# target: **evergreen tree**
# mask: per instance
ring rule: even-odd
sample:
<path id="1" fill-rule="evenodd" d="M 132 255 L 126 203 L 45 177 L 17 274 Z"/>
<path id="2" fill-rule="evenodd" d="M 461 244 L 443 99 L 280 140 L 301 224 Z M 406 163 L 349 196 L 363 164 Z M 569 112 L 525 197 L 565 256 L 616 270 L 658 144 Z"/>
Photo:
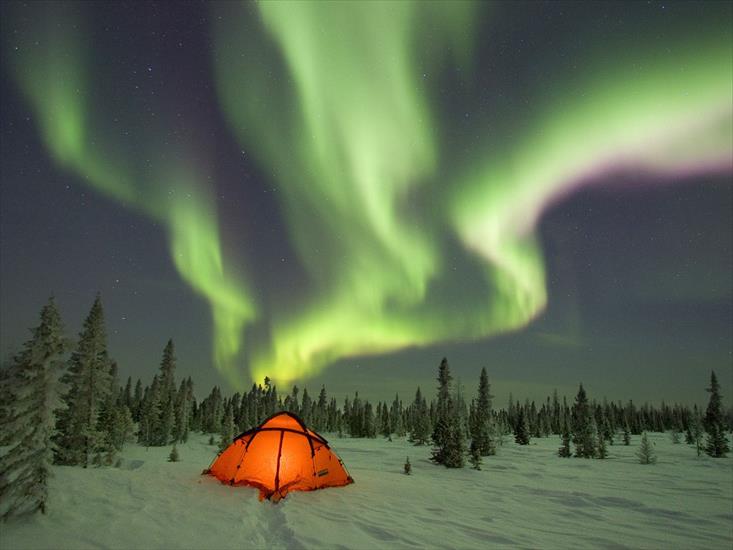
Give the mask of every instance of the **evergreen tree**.
<path id="1" fill-rule="evenodd" d="M 234 435 L 234 427 L 232 407 L 228 405 L 225 409 L 224 419 L 222 423 L 221 439 L 219 446 L 220 450 L 226 449 L 232 442 Z"/>
<path id="2" fill-rule="evenodd" d="M 100 297 L 98 294 L 84 323 L 77 346 L 69 360 L 67 373 L 62 377 L 62 381 L 68 385 L 69 390 L 63 397 L 66 408 L 58 411 L 57 434 L 55 441 L 57 447 L 56 460 L 63 464 L 88 466 L 93 456 L 104 442 L 105 434 L 98 429 L 98 415 L 110 392 L 110 364 L 108 356 L 103 310 Z"/>
<path id="3" fill-rule="evenodd" d="M 573 442 L 575 446 L 575 453 L 576 457 L 593 458 L 596 452 L 596 442 L 593 432 L 592 417 L 586 393 L 581 383 L 571 413 Z"/>
<path id="4" fill-rule="evenodd" d="M 141 407 L 138 436 L 138 442 L 143 445 L 148 446 L 156 445 L 156 438 L 159 431 L 158 426 L 160 418 L 160 387 L 158 374 L 156 374 L 153 379 L 152 385 L 146 389 L 142 400 Z"/>
<path id="5" fill-rule="evenodd" d="M 623 441 L 625 446 L 629 446 L 630 444 L 630 429 L 628 423 L 625 423 L 624 428 L 623 437 Z"/>
<path id="6" fill-rule="evenodd" d="M 179 461 L 179 454 L 177 448 L 176 443 L 174 443 L 168 458 L 168 461 L 172 462 L 176 462 Z"/>
<path id="7" fill-rule="evenodd" d="M 132 414 L 133 419 L 136 423 L 140 421 L 141 410 L 143 398 L 143 388 L 142 383 L 139 378 L 136 383 L 132 400 L 132 405 L 130 409 Z"/>
<path id="8" fill-rule="evenodd" d="M 482 368 L 480 376 L 478 391 L 478 396 L 476 401 L 474 417 L 471 436 L 473 441 L 475 441 L 481 456 L 488 456 L 496 454 L 496 444 L 493 437 L 491 403 L 490 386 L 485 368 Z"/>
<path id="9" fill-rule="evenodd" d="M 704 446 L 703 444 L 704 428 L 702 419 L 696 407 L 695 410 L 690 420 L 690 428 L 692 443 L 695 445 L 698 458 L 700 456 Z"/>
<path id="10" fill-rule="evenodd" d="M 477 470 L 481 470 L 482 457 L 479 444 L 474 440 L 472 440 L 469 451 L 469 460 L 473 468 Z"/>
<path id="11" fill-rule="evenodd" d="M 530 431 L 525 414 L 524 407 L 519 406 L 517 415 L 515 431 L 515 442 L 520 445 L 528 445 L 530 442 Z"/>
<path id="12" fill-rule="evenodd" d="M 178 448 L 177 448 L 175 443 L 173 443 L 173 448 L 171 448 L 171 452 L 168 456 L 168 462 L 178 462 L 180 459 L 178 455 Z"/>
<path id="13" fill-rule="evenodd" d="M 602 433 L 597 435 L 597 442 L 596 457 L 600 459 L 605 459 L 608 457 L 608 453 L 606 437 L 605 438 Z M 593 419 L 592 424 L 595 430 L 595 421 Z"/>
<path id="14" fill-rule="evenodd" d="M 571 438 L 569 422 L 566 416 L 563 420 L 561 429 L 562 445 L 558 450 L 558 457 L 571 457 L 572 455 L 570 444 Z"/>
<path id="15" fill-rule="evenodd" d="M 42 308 L 39 326 L 31 330 L 32 336 L 24 345 L 0 380 L 0 432 L 3 445 L 7 446 L 0 458 L 0 518 L 5 519 L 11 516 L 40 511 L 45 514 L 47 497 L 47 485 L 53 456 L 51 439 L 55 421 L 53 407 L 58 395 L 58 375 L 62 367 L 62 356 L 66 349 L 61 320 L 54 301 L 50 299 L 47 305 Z"/>
<path id="16" fill-rule="evenodd" d="M 451 393 L 451 382 L 452 378 L 447 359 L 443 358 L 439 367 L 438 382 L 439 382 L 436 409 L 436 419 L 434 425 L 432 438 L 434 447 L 431 454 L 431 460 L 437 464 L 442 464 L 446 465 L 448 461 L 448 449 L 451 445 L 450 441 L 455 438 L 456 426 L 459 422 L 455 410 Z"/>
<path id="17" fill-rule="evenodd" d="M 154 440 L 154 444 L 158 446 L 165 446 L 174 438 L 175 422 L 175 404 L 176 395 L 175 376 L 176 360 L 173 340 L 169 339 L 164 349 L 160 366 L 159 385 L 159 399 L 160 417 L 156 425 Z"/>
<path id="18" fill-rule="evenodd" d="M 410 475 L 411 473 L 412 467 L 408 456 L 407 458 L 406 456 L 406 461 L 404 465 L 404 472 L 406 475 Z"/>
<path id="19" fill-rule="evenodd" d="M 729 448 L 726 436 L 726 421 L 723 410 L 719 384 L 716 375 L 712 371 L 710 386 L 707 390 L 710 394 L 710 399 L 707 408 L 704 420 L 704 426 L 707 433 L 707 439 L 705 451 L 709 456 L 717 458 L 726 456 L 730 449 Z"/>
<path id="20" fill-rule="evenodd" d="M 656 457 L 652 445 L 649 441 L 646 432 L 643 432 L 642 435 L 640 448 L 636 454 L 641 464 L 652 464 L 656 463 Z"/>
<path id="21" fill-rule="evenodd" d="M 410 440 L 416 445 L 424 445 L 428 443 L 430 431 L 430 421 L 428 407 L 425 399 L 421 394 L 419 386 L 416 392 L 415 399 L 412 406 L 413 416 L 412 429 L 410 435 Z"/>

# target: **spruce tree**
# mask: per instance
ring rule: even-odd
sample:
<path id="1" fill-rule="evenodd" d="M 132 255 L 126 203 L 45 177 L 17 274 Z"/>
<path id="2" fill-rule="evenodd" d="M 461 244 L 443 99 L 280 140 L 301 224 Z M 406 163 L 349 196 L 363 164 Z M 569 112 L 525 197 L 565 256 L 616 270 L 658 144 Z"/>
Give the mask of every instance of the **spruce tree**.
<path id="1" fill-rule="evenodd" d="M 226 406 L 221 431 L 221 439 L 219 445 L 220 450 L 226 449 L 232 442 L 234 435 L 234 426 L 232 408 L 231 406 Z"/>
<path id="2" fill-rule="evenodd" d="M 437 464 L 442 464 L 448 467 L 463 467 L 464 461 L 463 453 L 465 452 L 465 433 L 463 429 L 463 420 L 460 415 L 451 392 L 451 382 L 452 378 L 447 359 L 443 357 L 439 369 L 438 380 L 439 384 L 436 408 L 436 420 L 434 426 L 432 439 L 434 447 L 431 454 L 431 460 Z"/>
<path id="3" fill-rule="evenodd" d="M 593 432 L 592 417 L 586 393 L 581 383 L 579 389 L 574 405 L 571 410 L 573 442 L 575 446 L 575 455 L 578 457 L 593 458 L 596 452 L 596 443 Z"/>
<path id="4" fill-rule="evenodd" d="M 630 444 L 630 429 L 627 421 L 624 425 L 623 437 L 623 441 L 625 446 L 629 446 Z"/>
<path id="5" fill-rule="evenodd" d="M 176 443 L 174 443 L 168 458 L 168 461 L 173 462 L 178 462 L 179 460 L 179 454 L 177 448 Z"/>
<path id="6" fill-rule="evenodd" d="M 571 438 L 569 422 L 566 416 L 562 422 L 561 434 L 562 440 L 562 446 L 558 450 L 558 457 L 571 457 L 572 455 L 570 446 Z"/>
<path id="7" fill-rule="evenodd" d="M 412 467 L 408 456 L 407 458 L 406 456 L 406 461 L 404 465 L 404 472 L 406 475 L 410 475 L 411 473 Z"/>
<path id="8" fill-rule="evenodd" d="M 696 408 L 690 420 L 690 428 L 692 443 L 696 448 L 697 455 L 699 458 L 704 447 L 703 438 L 705 433 L 702 419 Z"/>
<path id="9" fill-rule="evenodd" d="M 53 433 L 55 421 L 53 407 L 58 395 L 58 375 L 62 368 L 62 356 L 66 349 L 61 320 L 52 297 L 40 312 L 40 324 L 31 331 L 32 337 L 25 343 L 21 352 L 13 358 L 12 362 L 0 381 L 0 432 L 3 444 L 6 448 L 0 457 L 0 518 L 5 519 L 11 516 L 40 511 L 45 514 L 46 508 L 48 479 L 52 473 L 50 468 L 53 457 L 51 437 Z"/>
<path id="10" fill-rule="evenodd" d="M 605 459 L 608 457 L 608 453 L 606 437 L 601 433 L 597 435 L 597 440 L 596 457 L 600 459 Z M 594 431 L 598 432 L 595 427 L 595 420 L 593 420 L 592 423 Z"/>
<path id="11" fill-rule="evenodd" d="M 410 434 L 410 440 L 416 445 L 423 445 L 427 444 L 430 436 L 430 422 L 429 413 L 426 401 L 422 395 L 419 386 L 416 392 L 415 399 L 412 406 L 413 412 L 413 417 L 412 430 Z"/>
<path id="12" fill-rule="evenodd" d="M 528 445 L 530 442 L 530 432 L 525 413 L 524 407 L 519 406 L 516 420 L 515 437 L 515 442 L 520 445 Z"/>
<path id="13" fill-rule="evenodd" d="M 710 399 L 707 408 L 704 420 L 704 426 L 707 433 L 707 440 L 705 448 L 705 452 L 710 456 L 716 458 L 725 457 L 730 450 L 726 436 L 726 421 L 722 405 L 722 397 L 720 393 L 720 386 L 713 371 L 711 375 L 710 387 L 706 389 L 710 394 Z"/>
<path id="14" fill-rule="evenodd" d="M 107 352 L 106 335 L 101 297 L 97 295 L 79 337 L 79 341 L 69 360 L 67 373 L 62 377 L 62 382 L 66 383 L 69 390 L 63 397 L 66 408 L 58 411 L 58 433 L 55 440 L 57 446 L 56 459 L 61 464 L 88 466 L 95 454 L 99 455 L 99 448 L 104 444 L 105 433 L 99 430 L 98 423 L 99 413 L 107 398 L 111 388 L 110 373 L 110 363 Z"/>
<path id="15" fill-rule="evenodd" d="M 646 432 L 643 432 L 642 434 L 640 447 L 636 454 L 639 459 L 640 464 L 652 464 L 656 463 L 656 457 L 652 445 L 649 441 Z"/>
<path id="16" fill-rule="evenodd" d="M 488 456 L 496 454 L 496 444 L 493 437 L 492 420 L 490 386 L 485 368 L 482 368 L 480 376 L 477 399 L 475 403 L 475 409 L 471 436 L 473 441 L 475 441 L 481 456 Z"/>
<path id="17" fill-rule="evenodd" d="M 474 440 L 472 440 L 469 451 L 469 460 L 474 470 L 481 470 L 482 457 L 479 444 Z"/>

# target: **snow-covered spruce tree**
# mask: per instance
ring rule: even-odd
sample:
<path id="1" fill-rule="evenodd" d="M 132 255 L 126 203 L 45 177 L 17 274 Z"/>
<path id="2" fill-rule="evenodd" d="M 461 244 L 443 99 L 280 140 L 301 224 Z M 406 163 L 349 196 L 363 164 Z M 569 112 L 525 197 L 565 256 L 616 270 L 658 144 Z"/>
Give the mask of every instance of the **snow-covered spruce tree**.
<path id="1" fill-rule="evenodd" d="M 595 456 L 600 459 L 604 459 L 608 458 L 607 440 L 602 433 L 598 434 L 594 418 L 592 421 L 593 429 L 597 434 L 596 441 L 597 439 L 597 446 Z"/>
<path id="2" fill-rule="evenodd" d="M 475 408 L 471 435 L 472 441 L 475 441 L 481 456 L 488 456 L 496 454 L 496 443 L 493 436 L 491 404 L 490 386 L 485 368 L 482 368 L 479 381 L 478 394 L 475 404 Z"/>
<path id="3" fill-rule="evenodd" d="M 646 432 L 643 432 L 642 434 L 640 447 L 636 454 L 639 459 L 640 464 L 652 464 L 656 463 L 656 456 L 651 443 L 649 442 L 648 437 Z"/>
<path id="4" fill-rule="evenodd" d="M 691 435 L 692 443 L 696 448 L 697 456 L 700 457 L 704 447 L 703 440 L 705 434 L 702 417 L 696 407 L 690 419 L 689 424 Z"/>
<path id="5" fill-rule="evenodd" d="M 178 462 L 179 460 L 179 455 L 176 444 L 175 442 L 168 457 L 168 461 L 171 462 Z"/>
<path id="6" fill-rule="evenodd" d="M 221 430 L 221 438 L 219 444 L 219 449 L 224 450 L 231 444 L 234 437 L 234 427 L 233 414 L 231 404 L 225 407 L 224 417 Z"/>
<path id="7" fill-rule="evenodd" d="M 631 437 L 630 436 L 630 428 L 628 422 L 625 422 L 624 426 L 623 437 L 623 442 L 625 446 L 629 446 Z"/>
<path id="8" fill-rule="evenodd" d="M 432 437 L 434 446 L 431 455 L 431 460 L 437 464 L 442 464 L 447 467 L 463 467 L 465 450 L 465 432 L 463 428 L 463 419 L 456 405 L 455 400 L 451 393 L 451 382 L 452 378 L 447 359 L 443 357 L 439 369 L 438 380 L 439 384 L 436 408 L 436 418 Z"/>
<path id="9" fill-rule="evenodd" d="M 592 417 L 586 393 L 581 383 L 574 404 L 571 411 L 572 424 L 571 426 L 576 457 L 593 458 L 596 451 L 596 443 L 593 432 Z"/>
<path id="10" fill-rule="evenodd" d="M 58 375 L 62 368 L 62 356 L 66 349 L 61 320 L 53 298 L 41 310 L 39 327 L 32 329 L 32 338 L 25 343 L 21 352 L 13 358 L 12 362 L 0 381 L 0 431 L 5 449 L 0 458 L 0 518 L 5 519 L 11 516 L 40 511 L 45 514 L 47 497 L 47 481 L 51 474 L 50 467 L 53 457 L 51 437 L 53 433 L 55 420 L 54 409 L 58 395 Z"/>
<path id="11" fill-rule="evenodd" d="M 525 407 L 519 406 L 516 419 L 516 425 L 514 433 L 515 435 L 515 442 L 520 445 L 528 445 L 530 442 L 530 431 L 525 412 Z"/>
<path id="12" fill-rule="evenodd" d="M 411 441 L 416 445 L 424 445 L 428 443 L 430 435 L 430 421 L 428 407 L 425 399 L 422 395 L 419 386 L 416 391 L 415 400 L 412 405 L 413 411 L 413 417 L 412 430 L 410 436 Z"/>
<path id="13" fill-rule="evenodd" d="M 726 419 L 723 410 L 719 384 L 716 375 L 712 371 L 711 376 L 710 387 L 706 390 L 711 394 L 704 419 L 704 426 L 707 433 L 707 439 L 705 447 L 705 452 L 710 456 L 716 458 L 725 457 L 730 450 L 726 436 Z"/>
<path id="14" fill-rule="evenodd" d="M 363 409 L 363 416 L 361 425 L 362 427 L 362 437 L 373 438 L 377 437 L 376 423 L 373 411 L 373 407 L 369 401 L 365 401 Z"/>
<path id="15" fill-rule="evenodd" d="M 56 448 L 56 461 L 62 464 L 88 466 L 100 447 L 104 442 L 105 435 L 98 427 L 99 412 L 106 400 L 110 390 L 110 363 L 107 352 L 106 335 L 101 297 L 97 295 L 79 337 L 79 341 L 69 360 L 66 374 L 61 379 L 70 388 L 63 398 L 66 408 L 58 411 L 57 424 L 58 433 L 55 438 Z"/>
<path id="16" fill-rule="evenodd" d="M 158 374 L 156 374 L 150 387 L 145 390 L 140 409 L 140 415 L 138 435 L 138 442 L 143 445 L 148 446 L 152 446 L 156 444 L 156 435 L 159 431 L 158 425 L 160 420 L 160 386 Z"/>
<path id="17" fill-rule="evenodd" d="M 109 379 L 110 384 L 108 393 L 106 398 L 100 409 L 97 422 L 97 431 L 102 434 L 102 439 L 94 453 L 100 453 L 104 458 L 103 463 L 110 466 L 114 461 L 117 451 L 122 449 L 115 444 L 115 430 L 118 423 L 119 409 L 119 395 L 117 377 L 117 365 L 113 360 L 110 364 Z"/>
<path id="18" fill-rule="evenodd" d="M 159 375 L 160 389 L 159 395 L 160 401 L 160 418 L 156 425 L 156 429 L 154 437 L 154 444 L 158 446 L 166 446 L 172 439 L 175 426 L 175 403 L 176 395 L 175 372 L 176 362 L 174 344 L 172 339 L 169 339 L 164 349 L 160 367 L 160 377 Z"/>
<path id="19" fill-rule="evenodd" d="M 472 440 L 469 450 L 469 460 L 471 464 L 473 469 L 481 470 L 482 458 L 479 445 L 475 440 Z"/>
<path id="20" fill-rule="evenodd" d="M 561 430 L 562 445 L 558 450 L 558 457 L 571 457 L 572 455 L 570 446 L 571 438 L 569 422 L 565 416 L 562 421 Z"/>
<path id="21" fill-rule="evenodd" d="M 445 458 L 445 449 L 447 442 L 449 428 L 451 421 L 450 416 L 452 407 L 451 403 L 450 388 L 452 378 L 447 358 L 443 358 L 439 367 L 439 373 L 437 379 L 439 383 L 436 407 L 436 419 L 433 430 L 432 438 L 434 447 L 432 451 L 431 460 L 438 464 L 444 464 Z"/>

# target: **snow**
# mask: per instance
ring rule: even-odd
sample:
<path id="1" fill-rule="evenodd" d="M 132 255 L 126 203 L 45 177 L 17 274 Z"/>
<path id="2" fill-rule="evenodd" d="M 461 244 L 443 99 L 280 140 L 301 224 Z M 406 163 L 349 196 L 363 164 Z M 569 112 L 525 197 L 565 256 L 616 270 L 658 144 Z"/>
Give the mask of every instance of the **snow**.
<path id="1" fill-rule="evenodd" d="M 5 549 L 42 548 L 369 548 L 484 548 L 488 546 L 538 548 L 730 548 L 733 543 L 733 456 L 725 459 L 698 458 L 693 447 L 672 444 L 667 434 L 651 434 L 659 463 L 641 466 L 634 455 L 641 437 L 633 436 L 631 446 L 610 445 L 607 461 L 556 457 L 559 438 L 534 439 L 528 448 L 506 442 L 497 456 L 484 458 L 483 470 L 449 470 L 428 462 L 430 447 L 415 447 L 400 438 L 393 441 L 328 437 L 357 483 L 352 485 L 307 493 L 292 493 L 278 505 L 258 501 L 257 489 L 227 486 L 201 473 L 215 456 L 215 447 L 207 445 L 208 437 L 196 433 L 187 444 L 178 446 L 181 463 L 166 462 L 170 449 L 126 446 L 122 468 L 53 467 L 48 514 L 9 522 L 1 527 L 0 546 Z M 411 476 L 403 474 L 403 464 L 408 454 L 413 467 Z"/>

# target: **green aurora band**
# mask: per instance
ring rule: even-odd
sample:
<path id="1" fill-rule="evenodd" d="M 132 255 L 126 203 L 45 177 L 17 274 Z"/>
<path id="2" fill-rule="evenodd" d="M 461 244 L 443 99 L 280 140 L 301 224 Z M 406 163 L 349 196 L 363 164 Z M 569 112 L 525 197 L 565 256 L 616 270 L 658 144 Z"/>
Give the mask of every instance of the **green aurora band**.
<path id="1" fill-rule="evenodd" d="M 253 379 L 273 374 L 279 382 L 306 378 L 337 359 L 453 340 L 476 339 L 525 326 L 543 310 L 547 302 L 544 262 L 533 231 L 544 208 L 563 193 L 609 169 L 629 166 L 659 172 L 716 167 L 730 170 L 731 132 L 731 33 L 722 25 L 707 27 L 702 37 L 680 45 L 672 62 L 657 63 L 658 52 L 649 51 L 645 70 L 629 71 L 624 59 L 599 52 L 598 63 L 557 94 L 533 111 L 513 140 L 493 149 L 487 144 L 469 159 L 440 158 L 440 117 L 434 113 L 422 74 L 470 58 L 474 21 L 483 5 L 468 3 L 365 2 L 361 3 L 262 2 L 253 5 L 218 6 L 215 15 L 215 67 L 221 103 L 239 140 L 272 169 L 280 183 L 282 208 L 301 261 L 309 273 L 311 288 L 306 303 L 281 303 L 271 311 L 271 343 L 253 357 Z M 483 271 L 484 285 L 473 288 L 450 268 L 449 234 L 457 238 Z M 472 296 L 458 307 L 444 296 L 463 286 Z M 569 92 L 572 85 L 586 91 L 581 99 Z M 258 10 L 263 31 L 255 22 Z"/>
<path id="2" fill-rule="evenodd" d="M 130 133 L 130 142 L 140 141 L 140 148 L 131 155 L 118 143 L 108 143 L 109 129 L 100 124 L 104 110 L 94 111 L 93 106 L 97 92 L 83 44 L 85 19 L 76 13 L 81 5 L 55 3 L 37 3 L 32 25 L 27 26 L 26 43 L 34 45 L 25 49 L 6 48 L 12 69 L 20 88 L 34 111 L 43 140 L 51 155 L 61 166 L 76 173 L 93 189 L 164 224 L 168 230 L 171 257 L 182 278 L 210 304 L 213 321 L 213 360 L 232 383 L 238 383 L 236 363 L 241 351 L 242 334 L 245 324 L 255 317 L 255 307 L 241 278 L 225 271 L 220 242 L 217 215 L 211 191 L 206 185 L 205 173 L 198 174 L 205 162 L 192 163 L 202 148 L 192 143 L 179 143 L 176 147 L 167 145 L 165 128 L 140 127 Z M 141 158 L 151 158 L 149 163 L 141 162 Z"/>
<path id="3" fill-rule="evenodd" d="M 733 75 L 731 32 L 723 16 L 680 38 L 673 57 L 651 48 L 635 56 L 647 60 L 637 70 L 621 53 L 627 44 L 587 53 L 589 61 L 575 75 L 558 75 L 552 90 L 535 89 L 532 106 L 507 113 L 512 132 L 501 133 L 507 122 L 478 117 L 468 133 L 481 137 L 451 148 L 442 140 L 449 123 L 424 75 L 445 75 L 448 67 L 461 67 L 465 86 L 471 87 L 479 19 L 493 6 L 468 2 L 305 2 L 212 3 L 215 78 L 221 106 L 236 137 L 278 181 L 278 202 L 306 277 L 301 298 L 274 298 L 256 307 L 245 276 L 225 270 L 212 191 L 206 186 L 206 160 L 194 161 L 201 154 L 195 141 L 166 146 L 156 136 L 165 135 L 165 125 L 137 136 L 157 152 L 150 168 L 134 169 L 138 157 L 119 145 L 104 142 L 102 128 L 89 106 L 90 68 L 84 58 L 79 29 L 69 13 L 55 14 L 52 25 L 35 25 L 40 45 L 23 52 L 8 51 L 16 79 L 35 112 L 45 144 L 58 163 L 75 172 L 98 191 L 165 224 L 170 236 L 171 257 L 183 279 L 209 302 L 214 319 L 214 361 L 235 387 L 248 382 L 237 365 L 246 355 L 251 380 L 269 376 L 281 384 L 308 378 L 339 359 L 449 341 L 478 339 L 524 327 L 543 311 L 547 302 L 544 261 L 534 229 L 545 208 L 559 197 L 615 169 L 629 168 L 664 174 L 731 168 Z M 256 321 L 268 326 L 269 339 L 246 342 L 245 326 Z"/>

